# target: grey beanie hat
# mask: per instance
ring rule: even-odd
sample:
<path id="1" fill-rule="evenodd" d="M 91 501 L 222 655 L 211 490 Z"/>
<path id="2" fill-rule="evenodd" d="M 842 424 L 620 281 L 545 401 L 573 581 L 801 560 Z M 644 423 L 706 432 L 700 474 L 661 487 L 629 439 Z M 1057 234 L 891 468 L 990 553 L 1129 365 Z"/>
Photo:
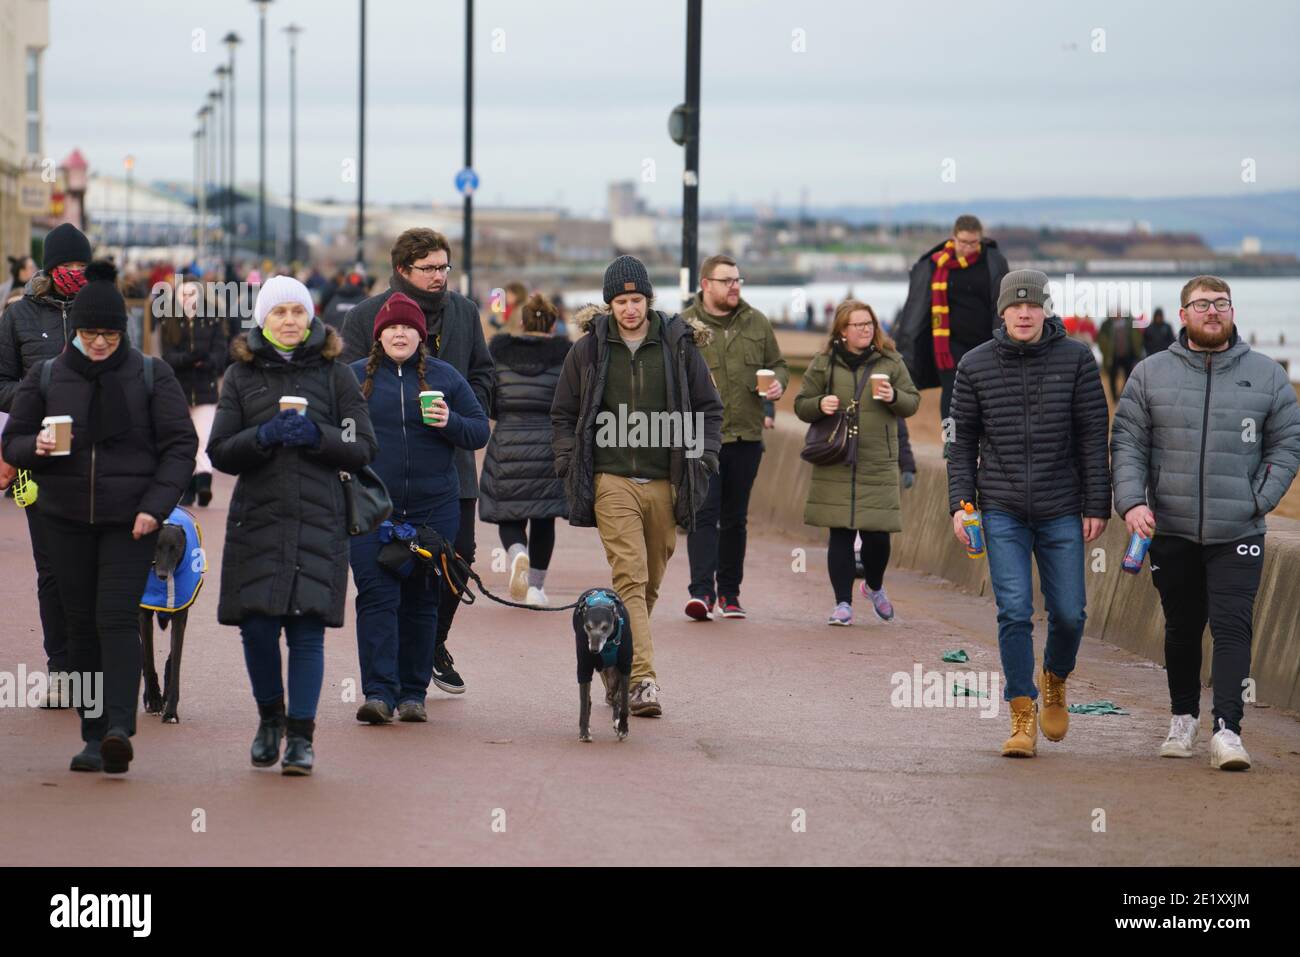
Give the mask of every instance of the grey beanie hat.
<path id="1" fill-rule="evenodd" d="M 1042 306 L 1050 312 L 1048 282 L 1048 278 L 1042 271 L 1023 269 L 1007 273 L 1001 281 L 997 305 L 997 313 L 1000 317 L 1006 307 L 1020 303 L 1027 303 Z"/>
<path id="2" fill-rule="evenodd" d="M 632 256 L 624 255 L 615 259 L 605 271 L 603 283 L 603 297 L 605 302 L 609 303 L 618 296 L 627 293 L 641 293 L 649 299 L 653 297 L 653 290 L 646 267 L 641 261 Z"/>

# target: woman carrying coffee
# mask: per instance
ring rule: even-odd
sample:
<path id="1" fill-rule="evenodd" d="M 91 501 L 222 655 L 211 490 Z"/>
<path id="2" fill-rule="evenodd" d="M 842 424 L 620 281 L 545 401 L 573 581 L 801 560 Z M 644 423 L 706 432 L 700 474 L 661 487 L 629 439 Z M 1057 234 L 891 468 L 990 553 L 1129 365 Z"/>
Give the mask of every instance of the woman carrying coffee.
<path id="1" fill-rule="evenodd" d="M 865 575 L 865 590 L 879 619 L 892 620 L 895 611 L 884 590 L 883 577 L 890 555 L 889 533 L 901 531 L 898 452 L 898 420 L 914 414 L 921 398 L 892 340 L 883 331 L 871 306 L 850 298 L 836 308 L 827 345 L 810 363 L 795 401 L 795 415 L 809 424 L 831 414 L 856 408 L 857 454 L 855 463 L 814 466 L 805 509 L 805 524 L 829 528 L 827 564 L 836 604 L 827 624 L 845 626 L 853 624 L 852 591 L 855 569 L 854 548 L 855 532 L 862 536 L 860 556 Z"/>
<path id="2" fill-rule="evenodd" d="M 229 509 L 222 565 L 218 621 L 240 627 L 248 673 L 261 719 L 251 750 L 252 763 L 260 768 L 276 764 L 287 728 L 282 773 L 303 776 L 312 772 L 315 717 L 324 674 L 324 629 L 343 625 L 347 586 L 349 536 L 340 470 L 355 472 L 371 461 L 377 449 L 368 409 L 351 372 L 335 359 L 343 347 L 339 335 L 314 316 L 311 295 L 302 283 L 288 276 L 272 276 L 261 286 L 254 310 L 256 328 L 234 340 L 231 351 L 234 362 L 226 373 L 207 451 L 215 468 L 237 477 Z M 280 649 L 281 630 L 288 646 L 288 704 L 286 708 Z"/>
<path id="3" fill-rule="evenodd" d="M 378 564 L 378 553 L 396 526 L 430 527 L 449 542 L 455 542 L 460 520 L 460 487 L 454 456 L 456 449 L 477 450 L 489 442 L 489 421 L 468 383 L 454 367 L 426 352 L 427 327 L 424 313 L 413 299 L 397 291 L 385 301 L 375 317 L 371 355 L 349 365 L 368 403 L 379 449 L 372 466 L 388 488 L 394 509 L 386 528 L 353 538 L 350 559 L 356 585 L 357 639 L 364 699 L 356 714 L 357 720 L 375 725 L 391 723 L 394 711 L 403 722 L 427 722 L 425 700 L 432 676 L 439 601 L 437 581 L 415 571 L 404 580 Z"/>
<path id="4" fill-rule="evenodd" d="M 488 348 L 496 364 L 497 384 L 488 413 L 497 423 L 487 448 L 480 482 L 479 515 L 484 521 L 497 524 L 509 567 L 511 597 L 516 601 L 543 606 L 549 602 L 543 586 L 555 544 L 555 518 L 569 515 L 562 481 L 555 474 L 550 411 L 559 377 L 571 343 L 552 334 L 559 313 L 541 294 L 535 294 L 518 308 L 523 335 L 504 332 L 493 337 Z"/>
<path id="5" fill-rule="evenodd" d="M 93 262 L 84 271 L 86 282 L 73 299 L 69 313 L 72 343 L 44 369 L 38 362 L 20 384 L 3 437 L 4 460 L 31 471 L 37 483 L 48 554 L 57 574 L 71 672 L 78 675 L 83 750 L 72 759 L 71 770 L 124 773 L 132 760 L 141 675 L 138 607 L 153 559 L 158 530 L 177 503 L 191 476 L 198 443 L 180 387 L 169 366 L 138 353 L 126 340 L 127 312 L 111 263 Z M 145 363 L 152 363 L 151 382 L 146 381 Z"/>
<path id="6" fill-rule="evenodd" d="M 212 465 L 206 451 L 218 400 L 218 379 L 225 367 L 228 349 L 224 320 L 207 315 L 199 315 L 210 311 L 202 308 L 202 284 L 191 279 L 181 282 L 177 291 L 173 313 L 160 324 L 161 356 L 175 372 L 184 392 L 200 443 L 194 474 L 180 504 L 189 506 L 197 500 L 199 507 L 208 507 L 212 497 Z"/>

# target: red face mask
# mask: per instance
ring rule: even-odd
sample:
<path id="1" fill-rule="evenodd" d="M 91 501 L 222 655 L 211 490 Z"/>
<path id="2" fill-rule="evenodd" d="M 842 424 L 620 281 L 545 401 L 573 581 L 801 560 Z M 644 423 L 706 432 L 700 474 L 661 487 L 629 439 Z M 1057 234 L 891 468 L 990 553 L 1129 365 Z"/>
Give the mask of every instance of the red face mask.
<path id="1" fill-rule="evenodd" d="M 60 265 L 54 268 L 49 275 L 56 289 L 65 296 L 71 298 L 82 288 L 86 285 L 87 281 L 81 268 L 75 269 Z"/>

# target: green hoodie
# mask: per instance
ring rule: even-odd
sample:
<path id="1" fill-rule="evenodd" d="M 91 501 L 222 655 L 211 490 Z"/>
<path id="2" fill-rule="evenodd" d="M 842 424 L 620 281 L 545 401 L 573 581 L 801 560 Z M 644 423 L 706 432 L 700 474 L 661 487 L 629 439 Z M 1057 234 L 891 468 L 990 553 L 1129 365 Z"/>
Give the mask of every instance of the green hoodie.
<path id="1" fill-rule="evenodd" d="M 684 318 L 692 318 L 704 324 L 713 331 L 712 340 L 701 349 L 724 405 L 722 432 L 722 444 L 739 440 L 758 441 L 762 439 L 764 414 L 763 401 L 756 391 L 756 373 L 761 368 L 773 370 L 783 389 L 788 387 L 789 373 L 786 361 L 782 356 L 769 320 L 741 299 L 735 310 L 726 316 L 714 316 L 703 307 L 702 294 L 698 293 L 682 314 Z"/>

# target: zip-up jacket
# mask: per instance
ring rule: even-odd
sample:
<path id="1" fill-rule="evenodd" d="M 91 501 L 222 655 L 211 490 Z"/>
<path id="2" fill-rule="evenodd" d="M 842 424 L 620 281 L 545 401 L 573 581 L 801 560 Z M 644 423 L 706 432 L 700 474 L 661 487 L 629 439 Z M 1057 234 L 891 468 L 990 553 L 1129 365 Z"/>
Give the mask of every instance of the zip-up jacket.
<path id="1" fill-rule="evenodd" d="M 43 360 L 60 354 L 69 340 L 71 300 L 54 295 L 36 295 L 34 287 L 48 288 L 49 279 L 39 272 L 26 286 L 23 298 L 12 303 L 0 318 L 0 411 L 9 412 L 20 384 L 29 369 Z"/>

